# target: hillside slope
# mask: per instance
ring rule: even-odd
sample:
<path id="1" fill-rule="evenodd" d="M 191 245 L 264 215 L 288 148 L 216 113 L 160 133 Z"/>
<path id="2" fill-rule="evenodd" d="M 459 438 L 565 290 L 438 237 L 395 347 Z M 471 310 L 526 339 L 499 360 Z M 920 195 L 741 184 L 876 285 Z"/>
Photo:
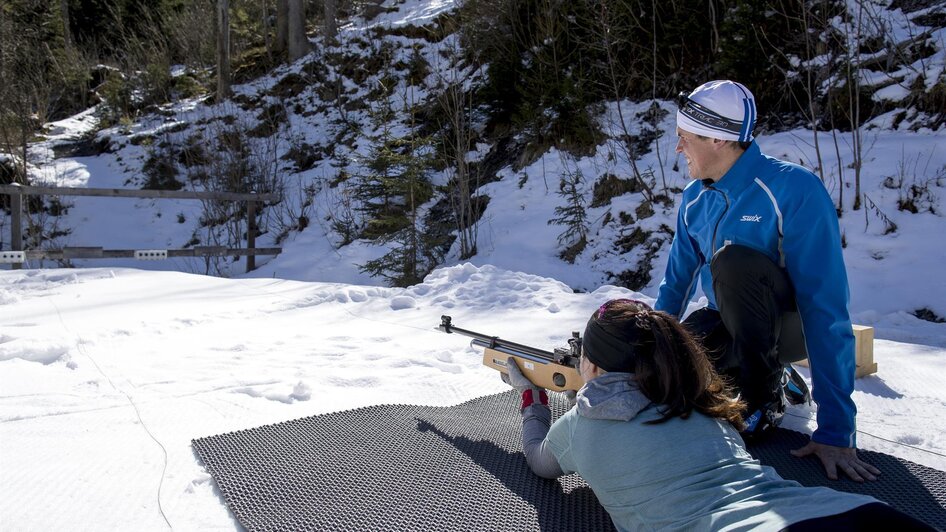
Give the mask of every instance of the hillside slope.
<path id="1" fill-rule="evenodd" d="M 371 20 L 354 20 L 342 27 L 337 45 L 313 37 L 314 51 L 301 60 L 234 89 L 234 98 L 218 103 L 200 100 L 176 101 L 134 123 L 95 131 L 95 110 L 50 126 L 46 140 L 34 145 L 32 182 L 82 187 L 129 187 L 162 186 L 220 190 L 237 179 L 243 189 L 277 191 L 284 201 L 265 208 L 258 223 L 265 232 L 256 245 L 283 247 L 280 256 L 258 259 L 259 268 L 246 276 L 382 285 L 391 280 L 365 272 L 361 267 L 403 247 L 403 241 L 370 230 L 372 221 L 361 187 L 379 179 L 378 161 L 384 154 L 396 169 L 441 150 L 435 133 L 443 129 L 445 100 L 452 94 L 464 102 L 468 151 L 428 163 L 420 172 L 433 189 L 411 212 L 410 227 L 434 242 L 417 256 L 419 273 L 468 261 L 555 278 L 582 292 L 612 283 L 655 295 L 672 236 L 678 191 L 686 184 L 685 163 L 675 153 L 675 104 L 665 100 L 603 102 L 588 110 L 599 133 L 593 145 L 577 149 L 568 142 L 542 144 L 532 132 L 491 123 L 488 106 L 474 97 L 489 77 L 488 67 L 471 61 L 455 28 L 456 7 L 452 1 L 387 2 L 388 11 Z M 946 317 L 946 285 L 902 286 L 896 280 L 905 274 L 935 280 L 946 251 L 927 239 L 943 230 L 942 195 L 946 169 L 945 134 L 935 114 L 916 102 L 918 93 L 931 100 L 944 86 L 944 7 L 936 4 L 890 2 L 883 7 L 884 35 L 895 45 L 884 54 L 865 50 L 859 81 L 886 110 L 860 126 L 860 153 L 851 131 L 818 131 L 819 152 L 811 129 L 760 130 L 758 141 L 764 152 L 816 169 L 839 205 L 856 320 L 867 321 Z M 245 227 L 240 206 L 171 201 L 64 198 L 67 214 L 43 220 L 71 232 L 45 245 L 143 249 L 211 245 L 244 246 Z M 243 276 L 244 263 L 225 258 L 212 260 L 180 259 L 157 263 L 125 261 L 72 261 L 73 266 L 124 266 Z M 476 204 L 486 206 L 471 225 L 460 224 L 450 207 L 462 160 L 467 172 L 475 174 L 470 191 Z M 584 245 L 562 225 L 549 224 L 571 205 L 580 206 Z M 920 38 L 927 48 L 914 62 L 899 65 L 891 52 Z M 854 210 L 854 167 L 860 156 L 861 209 Z M 463 252 L 457 227 L 475 236 L 475 253 Z M 75 153 L 75 137 L 82 136 L 99 152 Z M 403 214 L 403 196 L 384 205 Z"/>

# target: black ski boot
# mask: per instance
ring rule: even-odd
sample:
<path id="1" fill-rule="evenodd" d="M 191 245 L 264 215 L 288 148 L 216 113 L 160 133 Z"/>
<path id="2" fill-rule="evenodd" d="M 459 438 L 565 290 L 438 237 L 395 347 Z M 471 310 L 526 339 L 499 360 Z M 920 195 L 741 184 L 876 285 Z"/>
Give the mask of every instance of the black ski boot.
<path id="1" fill-rule="evenodd" d="M 785 366 L 781 381 L 781 387 L 788 404 L 795 405 L 806 404 L 810 405 L 812 401 L 810 391 L 804 379 L 794 368 L 790 363 Z"/>

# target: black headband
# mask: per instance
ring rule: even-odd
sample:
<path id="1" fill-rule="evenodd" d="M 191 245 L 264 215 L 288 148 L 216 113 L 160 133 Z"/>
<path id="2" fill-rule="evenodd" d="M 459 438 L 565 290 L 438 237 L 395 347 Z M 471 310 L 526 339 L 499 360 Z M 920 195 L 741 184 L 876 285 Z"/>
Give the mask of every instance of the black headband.
<path id="1" fill-rule="evenodd" d="M 636 327 L 628 338 L 628 331 L 622 331 L 623 339 L 608 330 L 593 316 L 588 322 L 582 337 L 583 354 L 593 363 L 604 370 L 610 372 L 633 372 L 635 355 L 635 345 L 639 341 Z"/>

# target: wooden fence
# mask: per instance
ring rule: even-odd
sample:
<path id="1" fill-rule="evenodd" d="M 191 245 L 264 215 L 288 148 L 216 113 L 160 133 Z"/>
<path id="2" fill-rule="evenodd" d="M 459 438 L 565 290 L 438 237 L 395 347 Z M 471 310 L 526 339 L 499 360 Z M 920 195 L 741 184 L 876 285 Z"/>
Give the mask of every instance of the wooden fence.
<path id="1" fill-rule="evenodd" d="M 255 270 L 255 255 L 275 255 L 281 252 L 282 248 L 255 248 L 255 240 L 258 229 L 255 222 L 257 203 L 278 200 L 278 195 L 271 193 L 259 194 L 249 193 L 149 190 L 29 186 L 14 185 L 0 185 L 0 194 L 9 195 L 11 199 L 11 252 L 0 252 L 0 260 L 13 264 L 15 270 L 28 259 L 68 259 L 135 258 L 147 260 L 178 257 L 247 256 L 246 271 Z M 24 250 L 22 237 L 23 223 L 23 197 L 28 195 L 84 196 L 159 199 L 187 199 L 225 201 L 247 201 L 247 248 L 229 248 L 222 246 L 196 246 L 192 248 L 157 250 L 153 249 L 141 250 L 130 249 L 108 250 L 97 247 L 67 247 L 57 250 Z"/>

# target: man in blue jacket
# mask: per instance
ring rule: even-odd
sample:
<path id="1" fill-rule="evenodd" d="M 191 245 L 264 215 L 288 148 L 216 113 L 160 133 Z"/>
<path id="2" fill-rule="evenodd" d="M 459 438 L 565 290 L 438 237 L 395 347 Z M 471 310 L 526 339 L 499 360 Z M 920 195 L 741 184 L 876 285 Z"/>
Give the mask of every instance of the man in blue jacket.
<path id="1" fill-rule="evenodd" d="M 777 346 L 787 337 L 794 337 L 809 357 L 818 425 L 808 445 L 792 453 L 796 456 L 818 455 L 830 479 L 837 479 L 837 468 L 854 480 L 873 479 L 880 471 L 856 457 L 855 406 L 851 397 L 854 381 L 854 340 L 848 308 L 849 295 L 836 210 L 820 179 L 805 168 L 763 155 L 752 137 L 757 112 L 753 95 L 745 86 L 730 80 L 707 82 L 682 99 L 677 116 L 678 152 L 684 155 L 692 181 L 683 192 L 670 256 L 655 307 L 682 319 L 699 281 L 709 305 L 690 314 L 684 322 L 703 339 L 720 373 L 731 378 L 749 407 L 745 418 L 753 432 L 778 423 L 783 406 L 780 392 L 783 366 Z M 797 316 L 795 327 L 783 325 L 791 315 Z"/>

